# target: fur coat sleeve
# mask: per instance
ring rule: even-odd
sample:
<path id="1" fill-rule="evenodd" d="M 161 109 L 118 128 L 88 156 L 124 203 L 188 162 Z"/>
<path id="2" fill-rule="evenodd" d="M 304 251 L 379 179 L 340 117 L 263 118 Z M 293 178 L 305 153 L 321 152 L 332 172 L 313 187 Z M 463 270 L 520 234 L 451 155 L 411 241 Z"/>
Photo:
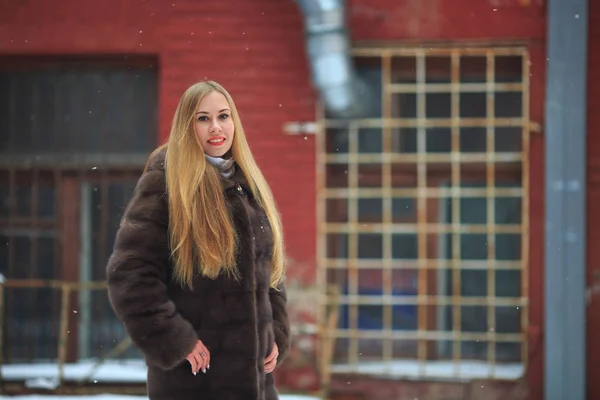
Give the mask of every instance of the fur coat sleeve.
<path id="1" fill-rule="evenodd" d="M 155 169 L 144 172 L 138 182 L 131 200 L 125 211 L 122 223 L 117 233 L 113 251 L 107 266 L 108 288 L 110 302 L 116 314 L 124 324 L 128 334 L 145 355 L 148 363 L 163 369 L 170 369 L 183 362 L 198 341 L 194 327 L 178 313 L 174 304 L 168 297 L 167 286 L 169 261 L 168 238 L 168 218 L 164 171 Z"/>
<path id="2" fill-rule="evenodd" d="M 287 357 L 290 346 L 290 326 L 286 307 L 287 299 L 287 290 L 285 284 L 281 283 L 277 289 L 270 288 L 269 294 L 273 316 L 273 327 L 275 339 L 279 352 L 278 363 L 282 362 Z"/>

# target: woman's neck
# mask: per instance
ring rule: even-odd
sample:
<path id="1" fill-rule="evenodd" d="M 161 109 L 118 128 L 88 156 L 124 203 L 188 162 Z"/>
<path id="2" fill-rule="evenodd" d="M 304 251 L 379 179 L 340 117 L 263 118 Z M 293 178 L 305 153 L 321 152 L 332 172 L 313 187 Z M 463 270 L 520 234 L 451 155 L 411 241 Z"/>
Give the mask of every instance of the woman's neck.
<path id="1" fill-rule="evenodd" d="M 205 154 L 205 159 L 219 171 L 222 176 L 226 178 L 230 178 L 234 174 L 235 170 L 235 162 L 233 157 L 226 158 L 218 157 L 213 157 Z"/>

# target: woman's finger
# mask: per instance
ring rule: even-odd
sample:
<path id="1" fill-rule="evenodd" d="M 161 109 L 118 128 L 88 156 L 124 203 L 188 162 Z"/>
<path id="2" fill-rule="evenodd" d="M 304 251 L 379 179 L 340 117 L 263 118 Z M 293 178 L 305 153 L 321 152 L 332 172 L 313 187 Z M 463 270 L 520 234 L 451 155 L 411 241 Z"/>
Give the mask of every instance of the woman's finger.
<path id="1" fill-rule="evenodd" d="M 275 369 L 276 363 L 276 359 L 274 359 L 268 363 L 265 364 L 265 371 L 266 373 L 270 373 Z"/>
<path id="2" fill-rule="evenodd" d="M 275 354 L 272 352 L 272 353 L 268 355 L 265 359 L 265 363 L 269 363 L 275 358 Z"/>
<path id="3" fill-rule="evenodd" d="M 208 350 L 200 341 L 199 343 L 198 350 L 198 354 L 201 358 L 201 362 L 199 370 L 200 370 L 204 373 L 205 373 L 210 361 L 210 354 Z"/>
<path id="4" fill-rule="evenodd" d="M 211 356 L 210 352 L 207 347 L 203 344 L 204 350 L 205 348 L 206 356 L 205 355 L 206 363 L 206 369 L 208 370 L 210 368 L 210 364 Z"/>
<path id="5" fill-rule="evenodd" d="M 276 345 L 275 344 L 270 354 L 266 357 L 265 362 L 269 362 L 276 358 L 278 355 L 278 350 Z"/>
<path id="6" fill-rule="evenodd" d="M 193 374 L 196 374 L 197 368 L 197 362 L 193 353 L 189 355 L 185 358 L 187 359 L 191 366 L 191 370 Z"/>
<path id="7" fill-rule="evenodd" d="M 194 356 L 196 363 L 196 368 L 194 372 L 194 374 L 196 374 L 201 371 L 202 361 L 203 363 L 202 359 L 199 354 L 195 353 L 194 352 Z"/>

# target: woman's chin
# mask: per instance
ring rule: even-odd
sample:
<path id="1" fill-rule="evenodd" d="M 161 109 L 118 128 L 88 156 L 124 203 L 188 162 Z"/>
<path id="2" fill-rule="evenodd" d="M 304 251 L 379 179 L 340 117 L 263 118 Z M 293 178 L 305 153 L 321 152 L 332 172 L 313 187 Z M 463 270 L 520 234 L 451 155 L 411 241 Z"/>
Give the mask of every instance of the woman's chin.
<path id="1" fill-rule="evenodd" d="M 206 148 L 204 149 L 205 153 L 206 154 L 212 157 L 220 158 L 225 156 L 228 152 L 229 148 L 224 146 L 222 149 L 214 148 Z"/>

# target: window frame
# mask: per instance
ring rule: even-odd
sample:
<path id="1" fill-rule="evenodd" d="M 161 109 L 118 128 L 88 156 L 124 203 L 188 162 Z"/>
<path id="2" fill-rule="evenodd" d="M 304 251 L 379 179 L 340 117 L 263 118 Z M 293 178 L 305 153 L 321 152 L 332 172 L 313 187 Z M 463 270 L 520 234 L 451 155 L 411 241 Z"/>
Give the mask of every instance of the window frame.
<path id="1" fill-rule="evenodd" d="M 451 164 L 466 162 L 480 162 L 500 174 L 491 178 L 492 182 L 503 175 L 519 175 L 521 186 L 508 188 L 487 186 L 481 189 L 457 189 L 466 192 L 477 192 L 489 202 L 504 195 L 521 197 L 520 250 L 521 294 L 517 305 L 521 311 L 521 331 L 510 337 L 521 344 L 522 371 L 526 369 L 527 359 L 528 300 L 529 244 L 529 135 L 529 56 L 527 48 L 522 46 L 496 47 L 360 47 L 353 50 L 354 57 L 380 57 L 382 72 L 382 119 L 370 118 L 362 120 L 351 120 L 347 154 L 331 154 L 326 151 L 331 147 L 326 138 L 326 130 L 331 127 L 343 128 L 345 122 L 328 119 L 322 105 L 318 105 L 317 142 L 317 215 L 318 220 L 317 267 L 317 279 L 321 294 L 318 315 L 320 337 L 324 340 L 348 337 L 350 344 L 348 365 L 336 365 L 329 369 L 333 373 L 360 372 L 358 342 L 361 332 L 340 333 L 337 329 L 332 332 L 327 328 L 328 311 L 332 305 L 327 282 L 327 272 L 335 268 L 343 269 L 347 265 L 349 274 L 354 274 L 355 286 L 358 279 L 357 251 L 350 242 L 346 246 L 349 254 L 346 259 L 327 260 L 327 236 L 334 224 L 334 231 L 343 231 L 344 222 L 328 223 L 327 201 L 337 197 L 349 203 L 354 191 L 348 185 L 335 188 L 327 187 L 329 161 L 347 162 L 348 176 L 356 176 L 357 164 L 372 156 L 373 160 L 381 157 L 381 164 L 397 161 L 382 137 L 382 153 L 363 153 L 357 158 L 358 126 L 381 128 L 383 137 L 392 129 L 416 124 L 417 129 L 422 129 L 430 123 L 419 114 L 414 121 L 391 117 L 391 103 L 386 97 L 391 93 L 402 92 L 408 84 L 390 84 L 392 57 L 415 57 L 417 64 L 429 56 L 447 57 L 451 60 L 452 76 L 449 83 L 425 83 L 421 65 L 414 86 L 418 100 L 417 108 L 423 109 L 424 97 L 430 87 L 435 92 L 449 89 L 452 96 L 453 109 L 457 109 L 458 94 L 462 88 L 482 90 L 486 93 L 488 111 L 494 107 L 494 95 L 500 90 L 516 90 L 521 92 L 521 116 L 517 118 L 492 118 L 483 122 L 488 140 L 493 139 L 493 127 L 511 127 L 518 118 L 521 131 L 521 148 L 511 165 L 511 154 L 490 153 L 490 144 L 483 157 L 463 152 L 457 155 L 450 154 L 440 159 Z M 458 82 L 457 60 L 465 56 L 483 56 L 488 64 L 485 81 L 465 84 Z M 521 59 L 521 83 L 495 82 L 493 60 L 499 56 L 515 56 Z M 422 205 L 429 199 L 442 199 L 442 193 L 459 200 L 456 190 L 430 187 L 423 190 L 420 196 L 415 196 L 417 214 L 428 207 Z M 369 192 L 368 197 L 381 197 L 383 201 L 402 194 L 404 190 L 392 188 L 390 181 L 398 179 L 388 167 L 381 178 L 389 183 Z M 391 347 L 385 344 L 395 334 L 387 329 L 380 335 L 365 335 L 364 337 L 382 337 L 382 360 L 386 368 L 376 371 L 384 375 L 393 375 Z M 416 377 L 436 377 L 425 370 L 434 364 L 423 354 L 428 354 L 428 343 L 422 339 L 429 332 L 416 332 L 419 343 L 419 366 Z M 428 265 L 432 260 L 418 256 L 414 263 L 419 276 L 421 293 L 429 280 L 426 274 L 441 265 Z M 507 377 L 497 373 L 495 350 L 489 350 L 488 370 L 483 376 L 515 379 L 520 376 Z M 455 367 L 451 377 L 460 379 L 465 377 L 460 368 L 461 360 L 455 356 L 461 352 L 454 341 L 452 361 Z M 423 161 L 423 153 L 403 154 L 404 162 L 417 164 Z M 516 264 L 487 259 L 488 271 Z M 454 110 L 447 122 L 454 132 L 461 127 Z M 384 255 L 381 260 L 383 270 L 393 270 L 395 261 Z M 422 216 L 417 226 L 419 237 L 427 237 L 427 228 Z M 486 223 L 485 234 L 494 235 L 498 224 Z M 357 205 L 348 204 L 347 217 L 358 214 Z M 499 335 L 492 331 L 485 334 L 488 340 L 497 339 Z M 460 184 L 462 178 L 453 172 L 451 182 Z M 493 168 L 506 160 L 507 170 Z M 454 260 L 450 260 L 451 268 L 463 269 Z M 487 307 L 494 307 L 497 298 L 491 298 Z M 451 229 L 460 229 L 460 224 L 452 224 Z M 356 229 L 349 227 L 349 234 L 356 234 Z M 460 286 L 460 279 L 453 284 Z M 514 169 L 515 162 L 520 168 Z M 486 175 L 483 180 L 490 180 Z"/>

